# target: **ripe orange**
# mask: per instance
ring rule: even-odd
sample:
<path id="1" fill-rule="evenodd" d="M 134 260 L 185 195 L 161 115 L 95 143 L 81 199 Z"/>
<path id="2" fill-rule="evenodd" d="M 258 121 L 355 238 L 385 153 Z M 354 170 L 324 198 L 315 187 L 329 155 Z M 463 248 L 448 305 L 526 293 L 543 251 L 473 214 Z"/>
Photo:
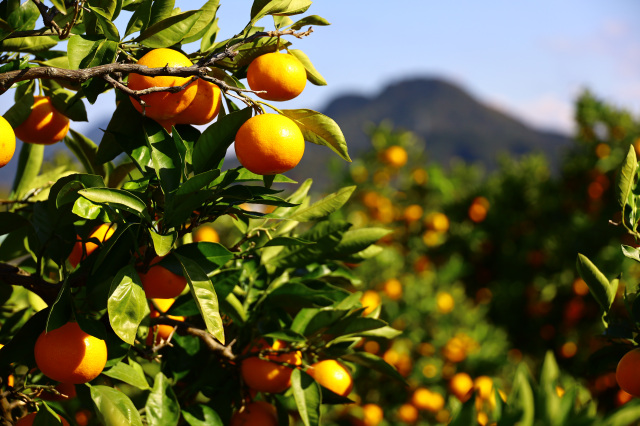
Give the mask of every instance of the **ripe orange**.
<path id="1" fill-rule="evenodd" d="M 420 205 L 416 204 L 412 204 L 405 208 L 403 215 L 404 220 L 408 223 L 414 222 L 420 219 L 424 213 L 423 209 Z"/>
<path id="2" fill-rule="evenodd" d="M 433 212 L 426 217 L 425 221 L 425 225 L 430 229 L 437 232 L 441 233 L 448 232 L 450 224 L 448 217 L 444 213 L 438 212 Z"/>
<path id="3" fill-rule="evenodd" d="M 29 426 L 33 425 L 35 417 L 36 417 L 37 413 L 35 412 L 27 415 L 21 418 L 16 422 L 15 426 Z M 63 426 L 69 426 L 69 423 L 62 416 L 58 415 L 59 416 Z"/>
<path id="4" fill-rule="evenodd" d="M 161 324 L 153 327 L 149 332 L 146 342 L 150 347 L 153 341 L 153 336 L 156 335 L 156 344 L 160 343 L 163 340 L 167 340 L 173 331 L 174 327 L 170 325 Z M 152 299 L 152 303 L 150 303 L 150 318 L 156 318 L 160 316 L 160 312 L 154 308 L 154 303 L 163 314 L 168 311 L 175 301 L 175 299 Z M 168 315 L 169 318 L 181 321 L 185 320 L 185 316 L 180 316 Z"/>
<path id="5" fill-rule="evenodd" d="M 140 97 L 146 104 L 144 112 L 147 116 L 156 120 L 166 120 L 184 111 L 194 99 L 199 86 L 194 82 L 178 93 L 162 92 L 155 92 Z M 138 60 L 138 65 L 144 65 L 150 68 L 173 67 L 188 67 L 194 64 L 183 54 L 175 50 L 166 48 L 153 49 Z M 164 76 L 150 77 L 133 73 L 129 75 L 128 87 L 133 90 L 142 90 L 152 87 L 171 87 L 183 85 L 189 81 L 191 77 L 182 77 Z M 139 112 L 143 112 L 143 107 L 136 99 L 131 98 L 132 104 Z"/>
<path id="6" fill-rule="evenodd" d="M 467 373 L 462 372 L 454 375 L 451 379 L 449 383 L 449 388 L 452 394 L 457 397 L 460 401 L 465 402 L 471 397 L 474 385 L 473 381 Z"/>
<path id="7" fill-rule="evenodd" d="M 250 88 L 255 91 L 266 91 L 266 93 L 255 93 L 263 99 L 274 101 L 286 101 L 295 98 L 304 90 L 306 83 L 306 71 L 303 64 L 294 56 L 286 53 L 275 52 L 262 55 L 252 61 L 247 70 L 247 80 Z"/>
<path id="8" fill-rule="evenodd" d="M 417 408 L 412 405 L 407 403 L 400 406 L 397 413 L 398 417 L 402 422 L 406 423 L 411 424 L 415 423 L 418 419 L 419 414 Z"/>
<path id="9" fill-rule="evenodd" d="M 92 242 L 87 242 L 86 244 L 80 241 L 77 241 L 69 257 L 69 262 L 74 268 L 83 260 L 94 252 L 99 246 Z M 115 231 L 115 227 L 110 224 L 102 224 L 94 229 L 92 233 L 90 234 L 89 239 L 95 238 L 96 239 L 103 243 L 113 235 Z"/>
<path id="10" fill-rule="evenodd" d="M 332 359 L 328 359 L 316 363 L 311 366 L 305 371 L 310 375 L 321 385 L 339 395 L 346 397 L 349 395 L 353 387 L 353 380 L 349 371 L 344 365 L 337 361 Z"/>
<path id="11" fill-rule="evenodd" d="M 74 415 L 75 420 L 78 425 L 79 426 L 87 426 L 93 414 L 90 410 L 86 409 L 79 409 Z"/>
<path id="12" fill-rule="evenodd" d="M 177 115 L 168 119 L 175 124 L 182 124 L 203 125 L 212 121 L 219 113 L 221 102 L 221 92 L 219 88 L 216 84 L 200 79 L 197 82 L 197 91 L 193 100 L 186 109 Z"/>
<path id="13" fill-rule="evenodd" d="M 36 341 L 34 352 L 36 363 L 41 372 L 51 379 L 64 383 L 79 384 L 89 382 L 98 376 L 105 367 L 107 359 L 107 349 L 105 341 L 85 333 L 76 322 L 69 322 L 63 326 L 47 333 L 43 331 Z"/>
<path id="14" fill-rule="evenodd" d="M 215 229 L 210 226 L 203 225 L 197 228 L 193 236 L 193 242 L 211 242 L 218 243 L 220 240 L 219 236 Z"/>
<path id="15" fill-rule="evenodd" d="M 389 166 L 395 168 L 399 168 L 403 166 L 407 163 L 408 159 L 408 155 L 405 149 L 399 146 L 395 145 L 391 146 L 382 152 L 382 161 Z"/>
<path id="16" fill-rule="evenodd" d="M 238 411 L 233 414 L 230 422 L 230 426 L 278 426 L 277 412 L 274 406 L 264 401 L 255 401 L 248 404 Z"/>
<path id="17" fill-rule="evenodd" d="M 635 348 L 624 355 L 620 360 L 616 369 L 616 380 L 621 389 L 636 397 L 640 397 L 640 348 Z"/>
<path id="18" fill-rule="evenodd" d="M 362 305 L 365 309 L 362 315 L 368 315 L 374 311 L 381 303 L 381 297 L 376 291 L 372 290 L 368 290 L 363 293 L 360 299 Z"/>
<path id="19" fill-rule="evenodd" d="M 300 161 L 304 153 L 305 144 L 302 133 L 294 121 L 284 116 L 277 114 L 262 114 L 253 117 L 246 121 L 237 132 L 235 140 L 235 152 L 238 159 L 244 167 L 254 173 L 262 175 L 270 175 L 283 173 L 295 167 Z"/>
<path id="20" fill-rule="evenodd" d="M 277 355 L 269 355 L 265 357 L 268 359 L 262 359 L 257 356 L 252 356 L 243 360 L 241 366 L 241 374 L 248 387 L 259 392 L 278 393 L 282 392 L 290 387 L 292 368 L 278 363 L 286 363 L 294 365 L 302 365 L 301 353 L 298 351 Z M 270 349 L 277 350 L 285 349 L 285 343 L 276 340 Z M 260 349 L 265 349 L 266 343 L 264 343 Z"/>
<path id="21" fill-rule="evenodd" d="M 393 300 L 397 300 L 402 297 L 403 291 L 402 285 L 400 281 L 394 278 L 393 278 L 384 282 L 383 286 L 383 290 L 388 297 Z"/>
<path id="22" fill-rule="evenodd" d="M 363 417 L 362 426 L 376 426 L 380 424 L 384 418 L 384 413 L 381 407 L 376 404 L 370 403 L 362 406 L 363 412 Z"/>
<path id="23" fill-rule="evenodd" d="M 452 295 L 446 292 L 439 292 L 436 297 L 436 303 L 438 311 L 443 314 L 447 314 L 453 310 L 455 306 L 455 301 Z"/>
<path id="24" fill-rule="evenodd" d="M 26 120 L 14 129 L 17 137 L 21 140 L 26 143 L 49 145 L 61 141 L 66 135 L 70 126 L 69 119 L 61 113 L 55 109 L 49 97 L 43 96 L 34 96 L 34 102 L 30 114 Z"/>
<path id="25" fill-rule="evenodd" d="M 0 116 L 0 168 L 4 167 L 12 158 L 15 152 L 16 142 L 16 137 L 13 129 L 9 123 L 4 117 Z"/>
<path id="26" fill-rule="evenodd" d="M 160 265 L 156 265 L 162 258 L 156 257 L 151 263 L 152 265 L 146 273 L 139 273 L 140 278 L 147 298 L 152 299 L 174 299 L 180 295 L 187 285 L 187 281 L 185 277 L 177 275 Z"/>
<path id="27" fill-rule="evenodd" d="M 411 398 L 411 402 L 414 406 L 420 410 L 426 410 L 435 413 L 439 411 L 444 408 L 445 402 L 444 397 L 440 393 L 434 392 L 426 388 L 421 387 L 415 390 Z"/>

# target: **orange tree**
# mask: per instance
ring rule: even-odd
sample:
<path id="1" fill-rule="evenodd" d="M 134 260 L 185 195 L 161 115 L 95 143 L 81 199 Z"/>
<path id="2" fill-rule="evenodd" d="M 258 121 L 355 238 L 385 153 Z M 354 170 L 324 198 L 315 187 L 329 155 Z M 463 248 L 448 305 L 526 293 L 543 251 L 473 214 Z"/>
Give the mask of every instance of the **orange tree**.
<path id="1" fill-rule="evenodd" d="M 293 21 L 310 7 L 310 0 L 255 0 L 247 26 L 231 39 L 218 41 L 217 0 L 205 1 L 197 11 L 174 8 L 174 1 L 147 0 L 53 1 L 51 6 L 36 0 L 0 2 L 0 88 L 6 98 L 8 88 L 15 88 L 15 104 L 3 117 L 23 137 L 13 189 L 0 210 L 0 321 L 1 415 L 5 424 L 37 411 L 36 422 L 60 423 L 58 413 L 76 424 L 284 424 L 291 415 L 307 425 L 321 424 L 321 404 L 348 402 L 354 374 L 361 365 L 404 380 L 384 359 L 354 347 L 364 336 L 393 337 L 398 333 L 379 317 L 380 309 L 364 314 L 357 282 L 343 262 L 356 264 L 380 251 L 375 243 L 389 232 L 383 228 L 355 228 L 336 214 L 355 189 L 349 186 L 312 203 L 309 180 L 283 195 L 283 188 L 294 183 L 281 173 L 297 165 L 306 141 L 326 146 L 349 161 L 345 139 L 334 121 L 316 111 L 279 109 L 255 98 L 276 91 L 278 100 L 290 99 L 303 91 L 305 79 L 316 85 L 326 84 L 307 56 L 287 41 L 311 35 L 311 25 L 329 25 L 325 19 L 312 14 Z M 104 92 L 116 90 L 116 106 L 99 144 L 68 127 L 69 121 L 86 120 L 85 102 L 100 103 Z M 284 79 L 297 78 L 282 95 L 278 80 L 263 78 L 257 91 L 243 85 L 250 64 L 262 55 L 298 64 Z M 63 165 L 40 173 L 45 145 L 58 142 L 60 135 L 86 172 Z M 226 152 L 241 131 L 243 143 L 242 167 L 225 167 Z M 192 238 L 192 232 L 201 225 L 214 222 L 221 236 Z M 188 124 L 211 120 L 218 114 L 217 120 L 202 130 Z M 272 31 L 255 25 L 264 18 L 272 18 Z M 114 20 L 129 14 L 126 29 L 116 27 Z"/>

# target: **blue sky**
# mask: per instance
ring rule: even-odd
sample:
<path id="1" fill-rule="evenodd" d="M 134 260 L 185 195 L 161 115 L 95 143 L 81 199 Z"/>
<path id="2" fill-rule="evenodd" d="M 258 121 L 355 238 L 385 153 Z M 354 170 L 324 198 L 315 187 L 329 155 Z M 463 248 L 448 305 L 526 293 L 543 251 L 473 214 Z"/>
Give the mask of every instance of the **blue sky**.
<path id="1" fill-rule="evenodd" d="M 299 98 L 287 103 L 285 107 L 321 109 L 334 97 L 347 93 L 375 95 L 391 82 L 418 76 L 438 76 L 458 83 L 484 102 L 515 115 L 536 127 L 570 132 L 572 125 L 572 103 L 582 87 L 588 87 L 599 96 L 640 113 L 640 28 L 635 21 L 640 15 L 640 3 L 636 0 L 545 0 L 527 1 L 489 0 L 477 1 L 465 0 L 435 1 L 431 0 L 353 1 L 317 0 L 307 13 L 321 15 L 333 24 L 328 27 L 317 27 L 311 36 L 302 40 L 293 39 L 294 47 L 304 50 L 330 84 L 325 87 L 309 86 Z M 234 35 L 249 21 L 250 0 L 223 0 L 219 13 L 222 39 Z M 113 96 L 107 96 L 89 111 L 91 121 L 109 114 L 113 107 Z M 185 10 L 198 7 L 205 1 L 179 0 L 175 4 Z M 0 114 L 11 105 L 12 95 L 0 96 Z M 91 124 L 75 123 L 73 127 L 82 132 Z M 259 22 L 271 28 L 271 20 L 267 18 Z"/>

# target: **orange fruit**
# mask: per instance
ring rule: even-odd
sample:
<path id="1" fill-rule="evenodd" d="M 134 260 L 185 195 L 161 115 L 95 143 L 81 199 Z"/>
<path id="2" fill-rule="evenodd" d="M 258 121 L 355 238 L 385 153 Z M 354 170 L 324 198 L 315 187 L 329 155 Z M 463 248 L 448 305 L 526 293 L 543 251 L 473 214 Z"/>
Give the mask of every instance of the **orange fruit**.
<path id="1" fill-rule="evenodd" d="M 15 424 L 15 426 L 29 426 L 33 425 L 35 417 L 36 417 L 37 413 L 35 412 L 27 415 L 19 419 Z M 58 415 L 60 418 L 62 425 L 67 426 L 69 426 L 69 424 L 62 416 Z"/>
<path id="2" fill-rule="evenodd" d="M 364 426 L 376 426 L 380 424 L 384 418 L 384 413 L 382 409 L 379 405 L 370 403 L 362 406 L 363 412 L 363 421 L 361 424 Z"/>
<path id="3" fill-rule="evenodd" d="M 278 363 L 285 363 L 298 366 L 302 364 L 301 353 L 298 351 L 274 355 L 267 355 L 266 359 L 262 359 L 257 356 L 251 356 L 243 360 L 241 366 L 241 374 L 248 387 L 258 392 L 278 393 L 282 392 L 290 387 L 292 368 Z M 280 341 L 276 341 L 270 348 L 274 350 L 280 350 L 285 348 L 285 344 Z M 259 349 L 266 349 L 267 345 L 263 343 Z"/>
<path id="4" fill-rule="evenodd" d="M 450 312 L 454 309 L 455 305 L 455 301 L 452 295 L 446 292 L 439 292 L 436 297 L 436 303 L 438 311 L 442 314 L 446 314 Z"/>
<path id="5" fill-rule="evenodd" d="M 193 242 L 211 242 L 218 243 L 220 240 L 219 236 L 215 229 L 210 226 L 201 226 L 197 228 L 193 236 Z"/>
<path id="6" fill-rule="evenodd" d="M 617 382 L 621 389 L 634 396 L 640 397 L 640 348 L 635 348 L 624 355 L 620 360 L 617 366 L 615 375 Z"/>
<path id="7" fill-rule="evenodd" d="M 79 426 L 87 426 L 93 414 L 90 410 L 86 409 L 81 409 L 76 412 L 74 416 L 75 420 L 78 425 Z"/>
<path id="8" fill-rule="evenodd" d="M 163 340 L 167 340 L 173 331 L 174 327 L 170 325 L 160 324 L 153 327 L 150 330 L 146 340 L 147 345 L 151 346 L 153 340 L 153 336 L 156 335 L 156 344 L 160 343 Z M 161 312 L 164 313 L 168 311 L 175 301 L 175 299 L 152 299 L 152 303 L 150 303 L 150 318 L 155 318 L 159 317 Z M 169 315 L 168 318 L 174 319 L 180 321 L 185 321 L 185 316 L 179 316 Z M 160 312 L 154 307 L 154 302 L 160 311 Z"/>
<path id="9" fill-rule="evenodd" d="M 395 145 L 391 146 L 382 152 L 382 161 L 389 166 L 394 168 L 398 168 L 403 166 L 407 163 L 408 159 L 408 155 L 405 149 L 399 146 Z"/>
<path id="10" fill-rule="evenodd" d="M 207 124 L 213 120 L 219 113 L 221 102 L 221 92 L 219 88 L 216 84 L 200 79 L 197 82 L 197 91 L 193 100 L 186 109 L 177 115 L 168 119 L 175 124 L 181 124 L 202 125 Z"/>
<path id="11" fill-rule="evenodd" d="M 26 120 L 14 129 L 16 137 L 26 143 L 49 145 L 58 142 L 64 138 L 68 132 L 70 126 L 69 119 L 64 115 L 55 109 L 49 97 L 43 96 L 34 96 L 34 101 L 30 114 Z"/>
<path id="12" fill-rule="evenodd" d="M 229 426 L 278 426 L 277 412 L 274 406 L 264 401 L 255 401 L 248 404 L 238 411 L 233 414 Z"/>
<path id="13" fill-rule="evenodd" d="M 460 401 L 465 402 L 471 397 L 474 386 L 473 380 L 471 378 L 467 373 L 462 372 L 454 375 L 451 379 L 449 383 L 449 388 L 452 394 L 457 397 Z"/>
<path id="14" fill-rule="evenodd" d="M 15 152 L 16 144 L 16 137 L 13 129 L 9 123 L 4 117 L 0 116 L 0 168 L 4 167 L 12 158 Z"/>
<path id="15" fill-rule="evenodd" d="M 79 263 L 95 251 L 99 246 L 92 242 L 83 243 L 82 241 L 77 241 L 69 257 L 69 261 L 72 267 L 76 267 Z M 104 223 L 93 230 L 88 239 L 96 239 L 103 243 L 113 235 L 115 231 L 115 227 L 113 225 Z"/>
<path id="16" fill-rule="evenodd" d="M 430 229 L 437 232 L 441 233 L 448 232 L 450 224 L 448 217 L 444 213 L 438 212 L 430 213 L 425 220 L 425 225 Z"/>
<path id="17" fill-rule="evenodd" d="M 70 383 L 60 383 L 54 387 L 61 395 L 56 394 L 52 392 L 46 391 L 41 394 L 40 398 L 47 401 L 62 401 L 69 400 L 77 396 L 75 385 Z M 66 398 L 62 396 L 64 394 Z"/>
<path id="18" fill-rule="evenodd" d="M 194 99 L 199 88 L 195 81 L 178 93 L 162 92 L 154 92 L 140 97 L 146 104 L 144 115 L 156 120 L 165 120 L 175 116 L 185 110 Z M 172 49 L 165 48 L 153 49 L 138 60 L 138 65 L 144 65 L 150 68 L 173 67 L 188 67 L 194 64 L 182 53 Z M 183 85 L 189 81 L 191 77 L 158 76 L 152 77 L 133 73 L 129 75 L 128 87 L 133 90 L 142 90 L 152 87 L 171 87 Z M 131 98 L 132 104 L 139 112 L 143 113 L 143 107 L 135 98 Z"/>
<path id="19" fill-rule="evenodd" d="M 495 397 L 493 390 L 493 381 L 490 377 L 486 376 L 478 376 L 474 381 L 474 388 L 477 393 L 477 397 L 484 400 L 489 400 L 492 396 Z"/>
<path id="20" fill-rule="evenodd" d="M 353 387 L 353 380 L 349 371 L 344 365 L 337 361 L 332 359 L 328 359 L 316 363 L 311 366 L 305 371 L 310 375 L 322 386 L 341 396 L 346 397 L 350 394 Z"/>
<path id="21" fill-rule="evenodd" d="M 403 217 L 406 222 L 409 223 L 415 222 L 421 218 L 424 212 L 422 207 L 417 204 L 413 204 L 406 207 L 403 213 Z"/>
<path id="22" fill-rule="evenodd" d="M 435 413 L 443 409 L 445 404 L 444 397 L 439 393 L 431 391 L 428 389 L 422 387 L 415 390 L 411 398 L 411 402 L 414 406 L 420 410 L 426 410 Z"/>
<path id="23" fill-rule="evenodd" d="M 400 281 L 394 278 L 393 278 L 384 282 L 383 286 L 383 290 L 388 297 L 393 300 L 398 300 L 402 297 L 403 291 L 402 285 Z"/>
<path id="24" fill-rule="evenodd" d="M 141 280 L 147 298 L 152 299 L 174 299 L 180 295 L 187 285 L 187 281 L 185 277 L 175 274 L 162 266 L 157 264 L 162 258 L 157 257 L 150 263 L 152 265 L 146 273 L 139 272 L 139 276 Z"/>
<path id="25" fill-rule="evenodd" d="M 262 55 L 252 61 L 247 70 L 247 80 L 250 88 L 255 91 L 266 91 L 266 93 L 257 93 L 255 94 L 265 100 L 278 101 L 284 101 L 292 99 L 296 97 L 304 90 L 307 78 L 304 66 L 297 58 L 290 54 L 284 53 L 274 52 Z"/>
<path id="26" fill-rule="evenodd" d="M 360 299 L 362 305 L 365 309 L 362 315 L 368 315 L 374 311 L 381 303 L 381 297 L 376 291 L 372 290 L 368 290 L 363 293 Z"/>
<path id="27" fill-rule="evenodd" d="M 294 121 L 284 116 L 277 114 L 261 114 L 251 118 L 242 125 L 236 135 L 235 142 L 235 152 L 238 159 L 244 167 L 254 173 L 262 175 L 270 175 L 283 173 L 295 167 L 300 161 L 304 153 L 305 145 L 302 133 Z"/>
<path id="28" fill-rule="evenodd" d="M 398 417 L 402 422 L 406 423 L 411 424 L 415 423 L 418 419 L 419 414 L 417 408 L 412 405 L 407 403 L 400 406 L 397 413 Z"/>
<path id="29" fill-rule="evenodd" d="M 36 363 L 43 374 L 53 380 L 65 383 L 79 384 L 89 382 L 98 376 L 105 367 L 107 359 L 107 349 L 105 341 L 85 333 L 76 322 L 69 322 L 61 327 L 47 333 L 43 331 L 36 341 L 34 351 Z"/>

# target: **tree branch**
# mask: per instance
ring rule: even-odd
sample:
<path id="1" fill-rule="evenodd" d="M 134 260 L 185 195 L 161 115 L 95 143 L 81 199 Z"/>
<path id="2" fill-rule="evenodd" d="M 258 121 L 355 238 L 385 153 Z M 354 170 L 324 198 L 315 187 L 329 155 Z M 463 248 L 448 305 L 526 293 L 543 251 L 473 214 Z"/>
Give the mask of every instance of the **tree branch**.
<path id="1" fill-rule="evenodd" d="M 231 342 L 226 346 L 220 343 L 207 331 L 193 326 L 183 321 L 174 319 L 164 315 L 152 319 L 152 325 L 158 324 L 169 325 L 176 327 L 179 334 L 186 334 L 200 338 L 212 352 L 217 353 L 229 360 L 234 360 L 236 357 L 232 350 L 235 340 Z"/>
<path id="2" fill-rule="evenodd" d="M 23 287 L 33 292 L 39 296 L 50 306 L 56 299 L 61 285 L 50 283 L 41 278 L 26 271 L 18 267 L 4 263 L 0 263 L 0 281 L 10 285 L 15 285 Z"/>

